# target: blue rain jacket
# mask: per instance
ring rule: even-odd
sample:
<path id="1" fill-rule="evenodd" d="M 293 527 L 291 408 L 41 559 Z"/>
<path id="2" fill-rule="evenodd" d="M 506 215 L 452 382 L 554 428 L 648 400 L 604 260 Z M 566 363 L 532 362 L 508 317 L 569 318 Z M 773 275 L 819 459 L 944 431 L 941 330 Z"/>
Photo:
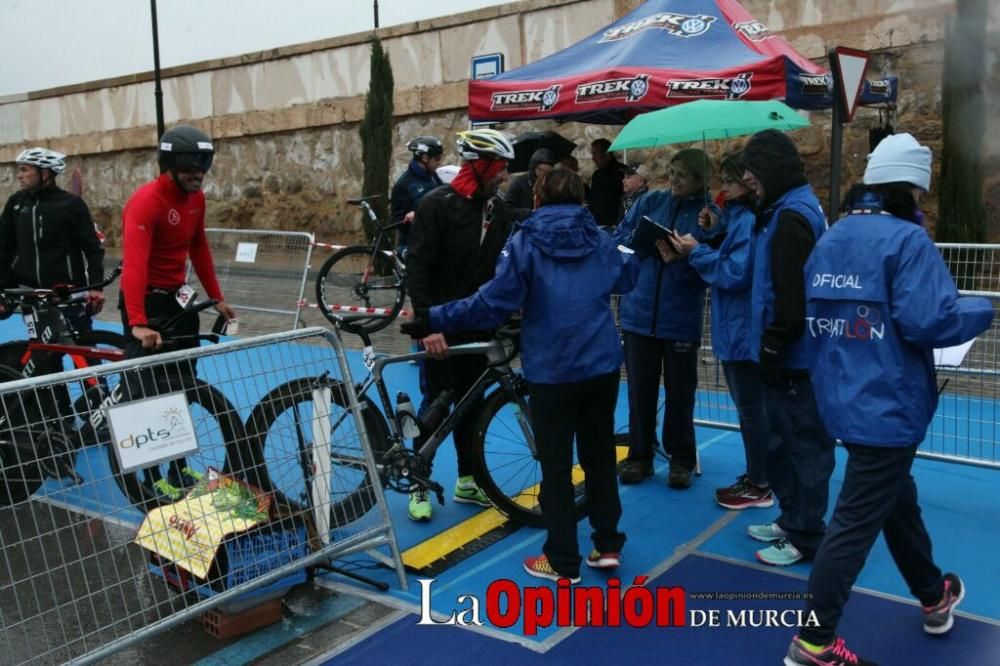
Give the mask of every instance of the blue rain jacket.
<path id="1" fill-rule="evenodd" d="M 819 413 L 829 434 L 846 442 L 876 446 L 911 447 L 921 443 L 935 411 L 938 399 L 932 350 L 965 342 L 990 327 L 994 314 L 987 298 L 959 297 L 955 284 L 938 250 L 921 226 L 884 213 L 851 215 L 838 221 L 818 242 L 805 267 L 807 301 L 806 346 Z"/>
<path id="2" fill-rule="evenodd" d="M 464 299 L 432 307 L 430 313 L 431 329 L 442 331 L 479 330 L 497 327 L 519 309 L 524 310 L 521 337 L 523 375 L 529 382 L 544 384 L 571 383 L 618 371 L 624 357 L 610 305 L 610 294 L 628 292 L 635 284 L 639 264 L 633 253 L 619 251 L 609 235 L 598 228 L 592 214 L 580 205 L 550 205 L 537 209 L 522 223 L 508 241 L 498 261 L 495 276 L 474 294 Z"/>
<path id="3" fill-rule="evenodd" d="M 705 284 L 691 265 L 687 261 L 663 262 L 657 253 L 640 257 L 639 276 L 635 288 L 620 300 L 620 323 L 622 329 L 636 334 L 674 341 L 701 342 Z M 698 214 L 706 204 L 702 193 L 691 197 L 675 198 L 670 191 L 651 191 L 639 198 L 632 206 L 614 233 L 614 242 L 630 246 L 637 223 L 644 215 L 681 235 L 691 234 L 701 243 L 708 236 L 697 224 Z"/>
<path id="4" fill-rule="evenodd" d="M 722 361 L 750 361 L 752 357 L 747 340 L 751 316 L 751 287 L 753 263 L 755 213 L 743 203 L 729 202 L 723 210 L 720 222 L 728 232 L 719 249 L 714 249 L 707 244 L 701 244 L 688 256 L 688 261 L 704 281 L 711 285 L 711 341 L 713 354 Z"/>

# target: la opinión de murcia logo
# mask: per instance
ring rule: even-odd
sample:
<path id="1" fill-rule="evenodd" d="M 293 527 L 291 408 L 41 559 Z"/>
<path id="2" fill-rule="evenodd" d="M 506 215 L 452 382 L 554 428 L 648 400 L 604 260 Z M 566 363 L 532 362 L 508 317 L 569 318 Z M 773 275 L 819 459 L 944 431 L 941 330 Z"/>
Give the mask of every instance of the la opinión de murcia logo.
<path id="1" fill-rule="evenodd" d="M 731 78 L 672 79 L 667 82 L 666 97 L 682 97 L 705 98 L 720 97 L 726 99 L 739 99 L 746 95 L 751 89 L 752 72 L 746 72 Z"/>
<path id="2" fill-rule="evenodd" d="M 833 81 L 832 76 L 828 74 L 822 75 L 811 75 L 801 74 L 800 78 L 802 85 L 801 93 L 805 95 L 825 95 L 832 91 L 833 87 Z"/>
<path id="3" fill-rule="evenodd" d="M 421 590 L 421 611 L 418 625 L 445 626 L 484 626 L 486 619 L 493 627 L 510 628 L 521 623 L 523 635 L 530 636 L 547 627 L 619 627 L 735 627 L 739 628 L 820 626 L 814 611 L 763 609 L 687 609 L 688 592 L 682 587 L 645 587 L 648 576 L 637 576 L 624 591 L 619 578 L 609 578 L 606 586 L 572 586 L 567 578 L 559 579 L 554 590 L 551 586 L 521 587 L 510 579 L 497 579 L 486 588 L 485 604 L 475 595 L 468 594 L 456 596 L 456 606 L 449 615 L 439 614 L 436 620 L 432 612 L 432 589 L 435 579 L 418 579 Z M 703 594 L 691 598 L 726 599 L 725 595 Z M 765 594 L 749 596 L 764 598 L 784 598 L 783 593 L 776 596 Z"/>
<path id="4" fill-rule="evenodd" d="M 535 90 L 503 92 L 496 92 L 492 94 L 491 110 L 496 111 L 523 110 L 528 109 L 540 111 L 549 111 L 559 102 L 559 92 L 562 86 L 557 84 L 545 89 Z"/>
<path id="5" fill-rule="evenodd" d="M 603 43 L 621 40 L 632 36 L 646 29 L 661 29 L 675 36 L 688 38 L 698 36 L 705 33 L 716 19 L 716 17 L 705 15 L 689 15 L 673 13 L 658 13 L 605 31 L 598 43 Z"/>
<path id="6" fill-rule="evenodd" d="M 649 89 L 648 83 L 650 76 L 643 74 L 635 77 L 603 80 L 594 82 L 590 82 L 578 85 L 576 89 L 576 103 L 591 103 L 614 99 L 621 99 L 627 102 L 635 102 L 641 100 L 647 93 Z"/>
<path id="7" fill-rule="evenodd" d="M 733 25 L 734 29 L 752 41 L 761 41 L 774 36 L 764 24 L 756 20 L 737 22 Z"/>
<path id="8" fill-rule="evenodd" d="M 873 95 L 883 96 L 887 97 L 891 95 L 892 91 L 892 84 L 890 80 L 878 79 L 876 80 L 867 80 L 868 88 L 868 92 Z"/>

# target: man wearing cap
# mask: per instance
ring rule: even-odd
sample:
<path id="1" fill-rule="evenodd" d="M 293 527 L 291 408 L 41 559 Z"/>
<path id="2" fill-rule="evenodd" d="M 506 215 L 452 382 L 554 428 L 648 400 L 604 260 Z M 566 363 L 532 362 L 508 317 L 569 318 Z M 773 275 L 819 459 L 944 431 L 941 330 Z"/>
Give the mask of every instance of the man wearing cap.
<path id="1" fill-rule="evenodd" d="M 638 198 L 649 191 L 648 185 L 651 175 L 649 167 L 644 164 L 624 165 L 624 173 L 622 181 L 623 189 L 623 193 L 618 218 L 619 220 L 623 219 L 625 215 Z"/>
<path id="2" fill-rule="evenodd" d="M 931 185 L 931 152 L 907 133 L 884 138 L 870 156 L 863 182 L 847 215 L 818 241 L 806 265 L 807 349 L 821 417 L 830 435 L 842 440 L 848 453 L 844 481 L 831 521 L 811 568 L 807 612 L 814 613 L 819 625 L 807 624 L 793 641 L 784 660 L 785 665 L 871 665 L 851 652 L 835 634 L 848 596 L 880 532 L 911 593 L 921 602 L 924 632 L 935 635 L 946 633 L 954 623 L 953 610 L 965 595 L 964 584 L 955 573 L 943 573 L 933 560 L 931 541 L 923 522 L 910 466 L 935 411 L 938 399 L 932 349 L 967 342 L 990 327 L 993 317 L 992 304 L 985 298 L 960 296 L 940 254 L 919 222 L 918 204 Z M 843 322 L 832 327 L 818 322 Z"/>
<path id="3" fill-rule="evenodd" d="M 534 209 L 534 190 L 535 182 L 543 175 L 553 170 L 556 161 L 555 156 L 548 148 L 538 148 L 530 158 L 527 172 L 518 176 L 511 181 L 504 199 L 515 221 L 520 221 L 527 218 Z"/>

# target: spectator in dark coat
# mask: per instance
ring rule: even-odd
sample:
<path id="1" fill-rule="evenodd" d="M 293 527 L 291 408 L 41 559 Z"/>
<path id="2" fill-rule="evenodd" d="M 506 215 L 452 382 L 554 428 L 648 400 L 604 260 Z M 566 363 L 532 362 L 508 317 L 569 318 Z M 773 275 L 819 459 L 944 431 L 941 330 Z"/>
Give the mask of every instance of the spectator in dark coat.
<path id="1" fill-rule="evenodd" d="M 619 162 L 615 158 L 608 150 L 611 144 L 607 139 L 600 138 L 591 143 L 591 155 L 596 168 L 591 179 L 591 189 L 589 203 L 589 207 L 599 226 L 612 228 L 616 226 L 619 220 L 618 214 L 623 192 L 623 178 L 625 165 Z"/>
<path id="2" fill-rule="evenodd" d="M 533 189 L 536 181 L 545 174 L 553 170 L 556 161 L 555 156 L 549 149 L 541 148 L 533 153 L 529 161 L 528 171 L 513 179 L 508 189 L 504 199 L 516 222 L 525 219 L 533 212 Z"/>

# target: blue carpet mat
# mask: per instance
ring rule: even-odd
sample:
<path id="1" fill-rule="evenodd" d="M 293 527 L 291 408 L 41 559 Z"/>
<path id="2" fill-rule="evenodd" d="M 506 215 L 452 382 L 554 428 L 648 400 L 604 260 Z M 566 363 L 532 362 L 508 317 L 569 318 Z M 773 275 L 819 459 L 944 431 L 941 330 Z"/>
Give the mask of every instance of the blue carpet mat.
<path id="1" fill-rule="evenodd" d="M 404 617 L 357 645 L 329 659 L 325 664 L 433 664 L 573 664 L 658 663 L 702 665 L 779 664 L 796 629 L 784 627 L 727 626 L 726 611 L 754 610 L 757 618 L 766 610 L 785 611 L 803 609 L 803 601 L 697 601 L 689 600 L 686 610 L 720 610 L 720 627 L 580 628 L 544 653 L 473 631 L 450 626 L 419 626 L 415 615 Z M 918 607 L 856 591 L 848 603 L 840 630 L 853 650 L 882 664 L 942 664 L 966 666 L 1000 663 L 1000 627 L 960 616 L 950 634 L 938 637 L 927 636 L 921 629 L 921 616 Z M 698 556 L 688 556 L 650 583 L 650 587 L 683 586 L 688 593 L 731 592 L 797 593 L 805 590 L 804 580 Z"/>

